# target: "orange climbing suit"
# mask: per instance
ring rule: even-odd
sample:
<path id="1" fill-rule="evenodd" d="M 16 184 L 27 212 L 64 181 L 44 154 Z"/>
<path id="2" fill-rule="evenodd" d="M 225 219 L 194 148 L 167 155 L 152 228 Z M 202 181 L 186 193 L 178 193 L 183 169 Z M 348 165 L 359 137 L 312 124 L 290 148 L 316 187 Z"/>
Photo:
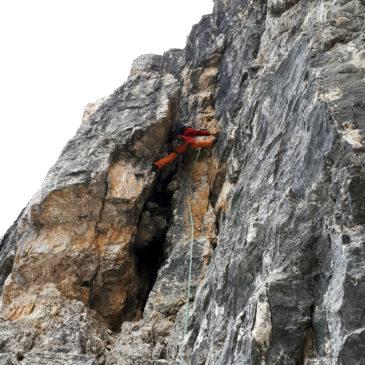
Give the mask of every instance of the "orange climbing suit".
<path id="1" fill-rule="evenodd" d="M 184 153 L 188 148 L 190 146 L 195 149 L 201 148 L 203 149 L 212 148 L 214 144 L 214 138 L 207 140 L 200 140 L 193 138 L 196 136 L 208 136 L 211 134 L 205 130 L 198 130 L 191 128 L 186 128 L 182 134 L 177 137 L 182 141 L 180 145 L 174 148 L 174 151 L 154 163 L 157 169 L 161 169 L 176 160 L 179 155 Z"/>

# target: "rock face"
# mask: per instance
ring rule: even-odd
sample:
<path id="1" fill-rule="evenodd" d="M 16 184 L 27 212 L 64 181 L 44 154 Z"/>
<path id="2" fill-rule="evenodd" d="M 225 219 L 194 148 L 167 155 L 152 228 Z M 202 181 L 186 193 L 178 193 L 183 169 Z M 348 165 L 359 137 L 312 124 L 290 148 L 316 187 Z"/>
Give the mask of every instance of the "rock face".
<path id="1" fill-rule="evenodd" d="M 109 97 L 88 106 L 77 134 L 66 146 L 41 188 L 0 242 L 1 319 L 0 324 L 0 364 L 271 364 L 365 364 L 365 187 L 363 130 L 365 126 L 365 3 L 361 0 L 215 0 L 213 13 L 194 26 L 184 50 L 170 50 L 162 56 L 146 55 L 135 60 L 128 81 Z M 189 151 L 175 164 L 158 173 L 152 170 L 153 161 L 166 152 L 169 129 L 182 121 L 215 133 L 220 130 L 219 141 L 212 151 Z M 187 301 L 187 291 L 190 257 L 192 266 L 190 297 Z"/>

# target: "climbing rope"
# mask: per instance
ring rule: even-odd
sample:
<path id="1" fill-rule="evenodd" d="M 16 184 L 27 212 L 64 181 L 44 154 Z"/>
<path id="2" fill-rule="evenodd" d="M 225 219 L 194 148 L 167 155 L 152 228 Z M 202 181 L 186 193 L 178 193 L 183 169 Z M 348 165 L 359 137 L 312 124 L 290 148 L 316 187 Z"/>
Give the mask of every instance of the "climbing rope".
<path id="1" fill-rule="evenodd" d="M 185 314 L 184 327 L 184 339 L 187 334 L 188 323 L 189 315 L 189 304 L 191 288 L 192 263 L 193 255 L 194 233 L 194 225 L 191 207 L 188 188 L 186 185 L 187 200 L 189 211 L 191 230 L 190 242 L 189 257 L 189 266 L 188 277 L 187 294 L 187 298 Z"/>
<path id="2" fill-rule="evenodd" d="M 189 266 L 188 273 L 187 294 L 186 307 L 185 309 L 184 324 L 183 341 L 186 336 L 188 331 L 189 309 L 189 305 L 191 289 L 192 275 L 193 252 L 194 244 L 194 223 L 191 206 L 190 200 L 190 196 L 189 185 L 191 185 L 191 173 L 186 182 L 185 188 L 186 192 L 188 209 L 189 213 L 190 226 L 191 232 L 189 242 L 190 242 L 189 249 Z M 201 150 L 199 148 L 197 156 L 194 163 L 196 163 L 200 155 Z M 181 358 L 179 361 L 180 364 L 184 364 L 184 362 Z"/>

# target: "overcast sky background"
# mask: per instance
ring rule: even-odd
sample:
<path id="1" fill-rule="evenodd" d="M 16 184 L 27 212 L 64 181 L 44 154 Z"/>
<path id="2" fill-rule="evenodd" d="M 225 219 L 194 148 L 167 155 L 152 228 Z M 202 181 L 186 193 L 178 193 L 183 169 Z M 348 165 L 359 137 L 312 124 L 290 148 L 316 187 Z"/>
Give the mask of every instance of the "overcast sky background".
<path id="1" fill-rule="evenodd" d="M 1 174 L 0 183 L 0 238 L 40 186 L 49 168 L 53 165 L 67 141 L 74 135 L 80 123 L 84 107 L 87 103 L 109 94 L 124 82 L 128 75 L 132 61 L 141 54 L 150 53 L 161 54 L 169 48 L 183 48 L 192 25 L 198 22 L 202 15 L 210 13 L 213 7 L 213 0 L 5 0 L 0 2 L 0 128 L 1 132 L 0 151 Z"/>

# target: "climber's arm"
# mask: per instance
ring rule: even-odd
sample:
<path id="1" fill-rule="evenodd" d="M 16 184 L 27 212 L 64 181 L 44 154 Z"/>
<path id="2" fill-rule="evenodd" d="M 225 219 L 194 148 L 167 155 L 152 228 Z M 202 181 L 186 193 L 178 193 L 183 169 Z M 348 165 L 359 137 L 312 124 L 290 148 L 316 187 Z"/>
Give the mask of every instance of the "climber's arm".
<path id="1" fill-rule="evenodd" d="M 183 136 L 189 137 L 202 136 L 209 136 L 210 134 L 207 130 L 203 129 L 196 129 L 188 127 L 189 128 L 185 128 L 183 132 Z"/>
<path id="2" fill-rule="evenodd" d="M 187 137 L 187 136 L 182 135 L 178 137 L 182 139 L 183 139 L 187 144 L 194 148 L 204 148 L 202 149 L 212 148 L 214 145 L 216 141 L 216 138 L 214 137 L 207 140 L 207 139 L 202 140 L 191 137 Z"/>
<path id="3" fill-rule="evenodd" d="M 183 140 L 186 144 L 191 145 L 195 143 L 195 138 L 194 138 L 190 136 L 183 135 L 179 135 L 178 138 L 178 139 Z"/>

